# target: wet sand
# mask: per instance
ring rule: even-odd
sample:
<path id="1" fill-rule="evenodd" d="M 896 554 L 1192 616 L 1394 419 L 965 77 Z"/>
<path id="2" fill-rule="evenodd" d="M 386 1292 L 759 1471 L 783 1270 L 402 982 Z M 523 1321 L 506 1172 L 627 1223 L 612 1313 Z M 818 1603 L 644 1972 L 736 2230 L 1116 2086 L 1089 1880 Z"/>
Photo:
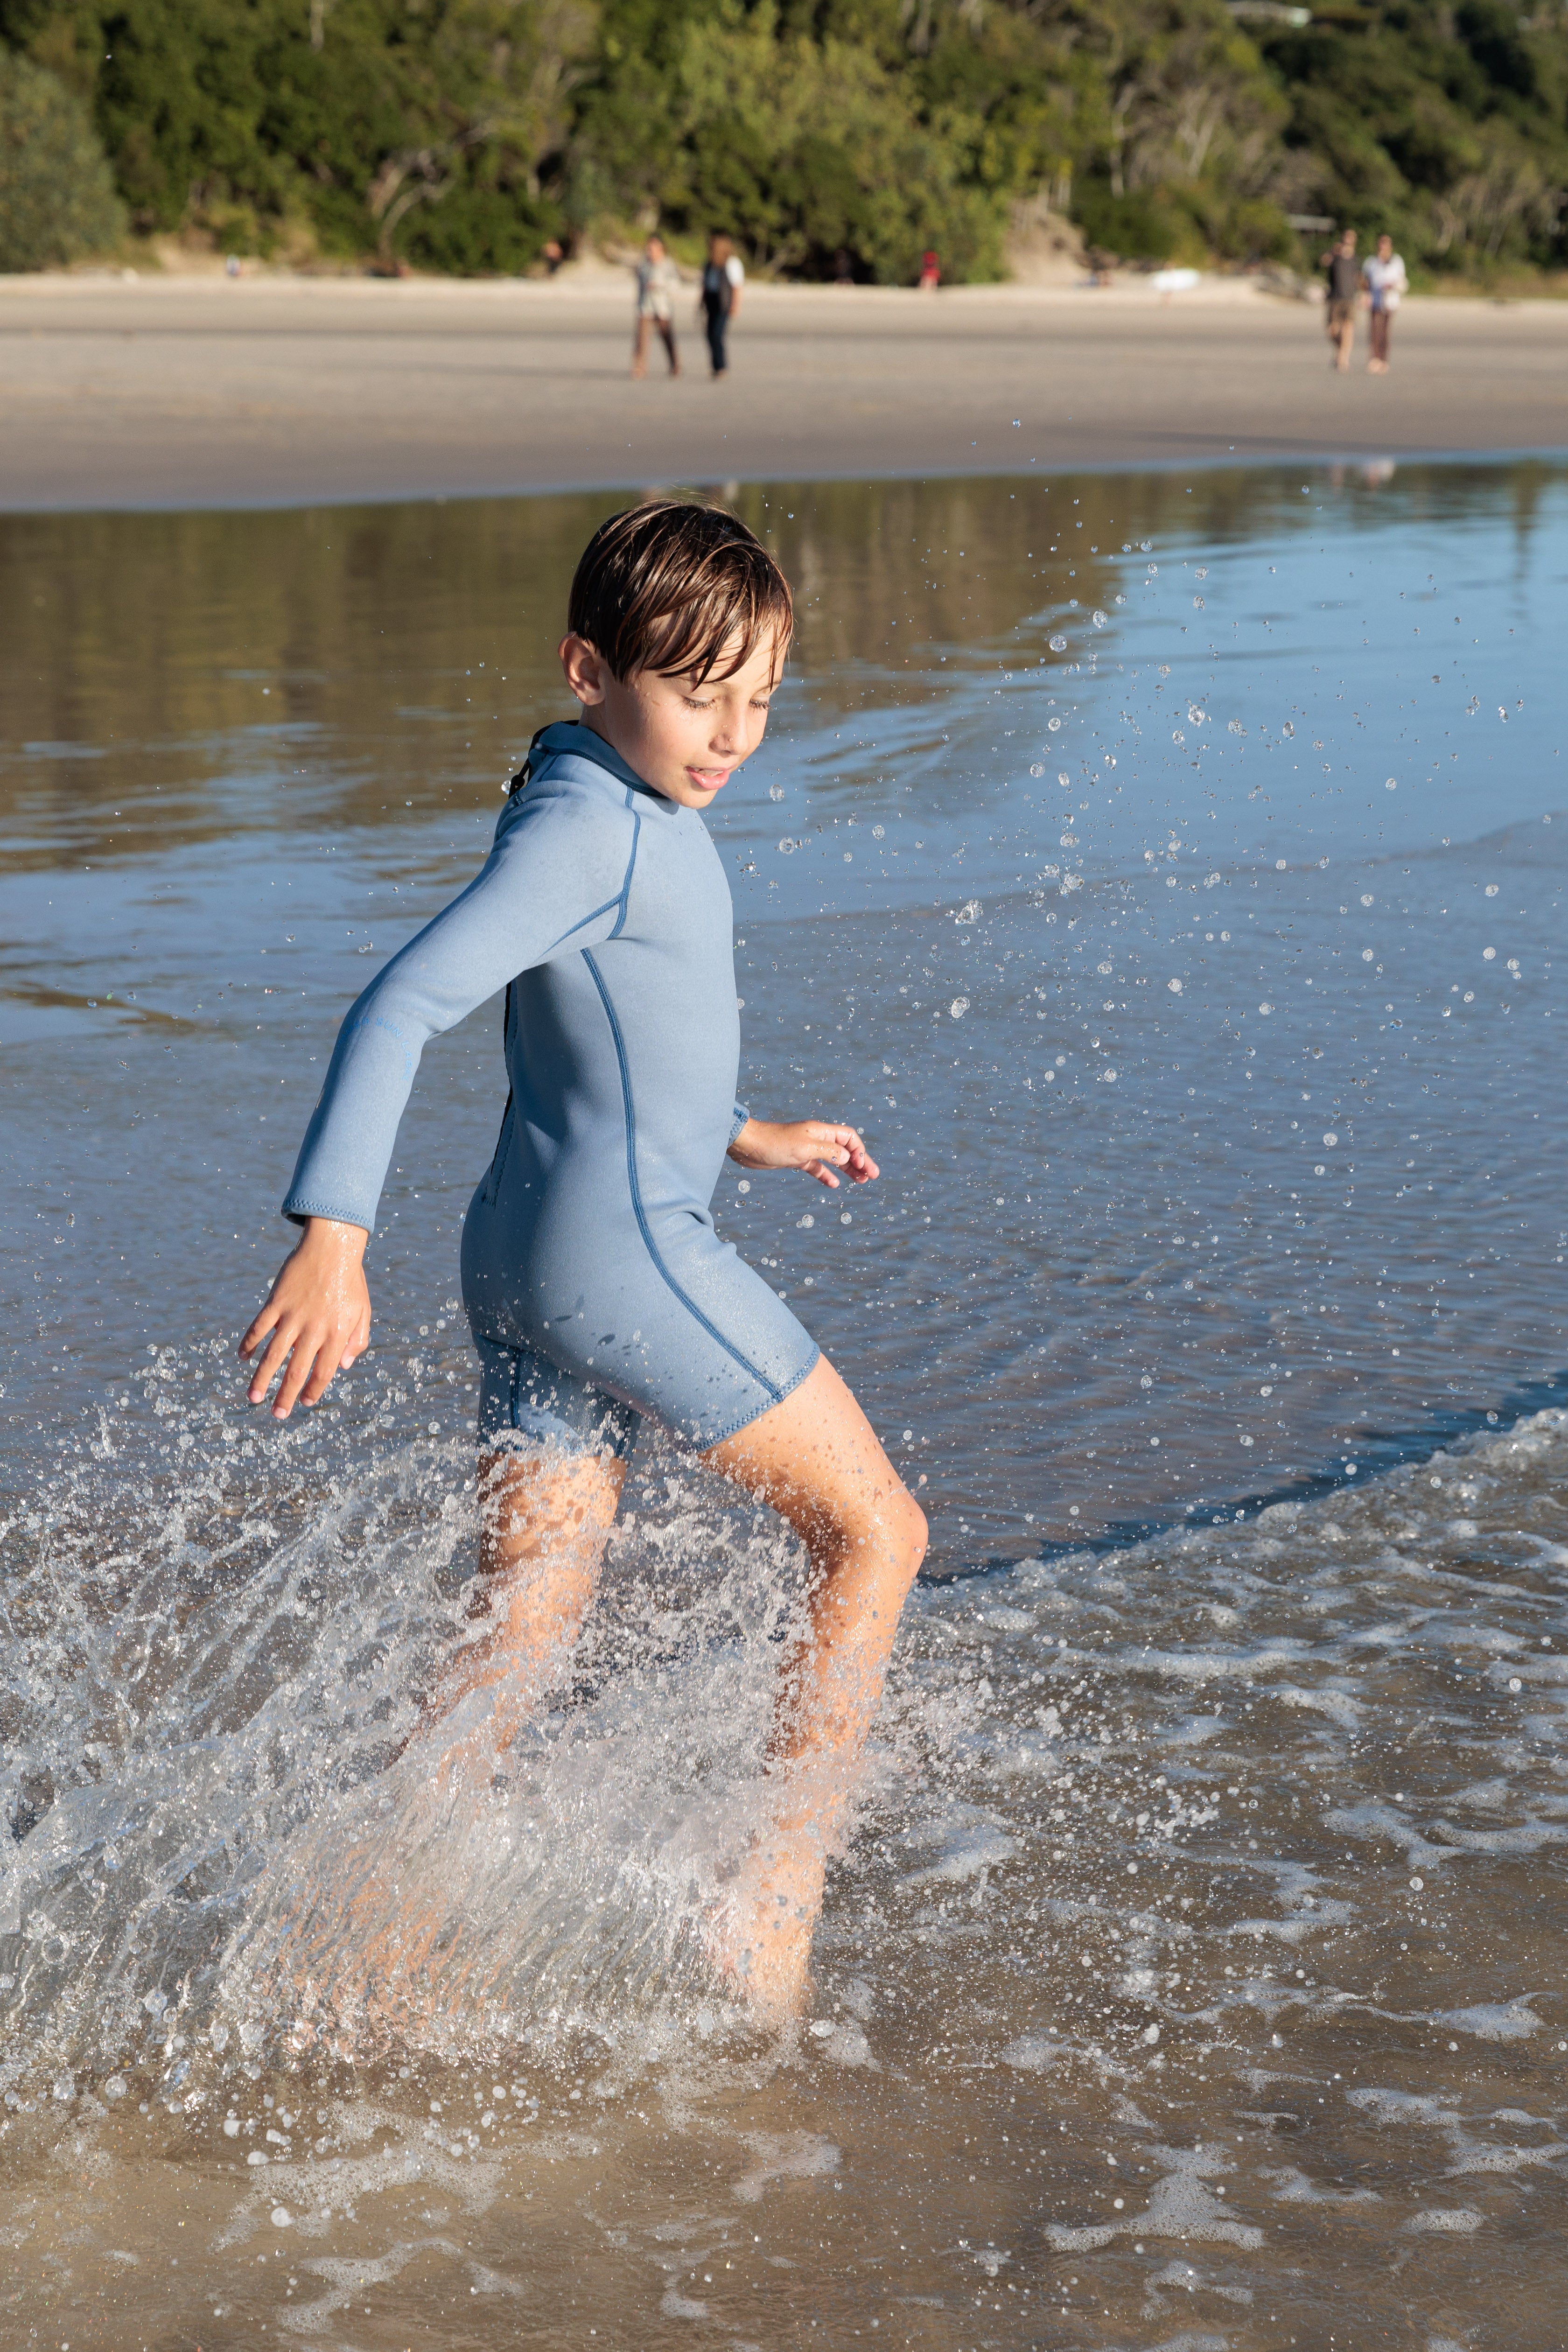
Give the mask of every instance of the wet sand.
<path id="1" fill-rule="evenodd" d="M 902 290 L 748 287 L 727 382 L 713 384 L 694 319 L 683 323 L 684 377 L 629 381 L 629 284 L 608 273 L 555 283 L 93 278 L 0 279 L 0 510 L 245 506 L 472 494 L 607 484 L 878 477 L 1301 456 L 1361 457 L 1554 449 L 1568 444 L 1563 393 L 1568 303 L 1413 300 L 1398 318 L 1392 374 L 1367 376 L 1363 332 L 1349 375 L 1329 369 L 1320 310 L 1233 280 L 1163 300 L 1142 280 L 1111 288 L 947 289 L 934 299 Z"/>

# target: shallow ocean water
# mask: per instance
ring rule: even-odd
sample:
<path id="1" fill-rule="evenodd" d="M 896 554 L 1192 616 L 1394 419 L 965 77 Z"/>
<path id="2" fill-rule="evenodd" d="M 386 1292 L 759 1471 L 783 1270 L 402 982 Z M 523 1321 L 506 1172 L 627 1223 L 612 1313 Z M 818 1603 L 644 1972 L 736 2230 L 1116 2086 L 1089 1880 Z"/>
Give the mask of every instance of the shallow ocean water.
<path id="1" fill-rule="evenodd" d="M 563 1689 L 472 1811 L 445 1811 L 389 1758 L 463 1602 L 471 1376 L 456 1294 L 456 1226 L 500 1117 L 496 1024 L 482 1013 L 426 1057 L 376 1250 L 377 1344 L 336 1405 L 280 1432 L 247 1415 L 229 1352 L 281 1249 L 275 1211 L 336 1019 L 367 971 L 478 864 L 510 764 L 558 704 L 546 657 L 572 556 L 611 498 L 330 513 L 8 520 L 0 1072 L 8 1095 L 1 1966 L 6 2326 L 40 2345 L 839 2342 L 1161 2348 L 1557 2344 L 1568 2027 L 1562 1969 L 1568 1458 L 1561 929 L 1568 813 L 1558 748 L 1563 470 L 1534 464 L 773 488 L 735 499 L 777 541 L 802 599 L 801 653 L 766 746 L 711 819 L 734 883 L 748 1097 L 757 1108 L 842 1108 L 867 1127 L 884 1181 L 849 1201 L 726 1175 L 717 1213 L 824 1339 L 932 1511 L 932 1574 L 912 1601 L 852 1833 L 831 1875 L 810 2021 L 781 2047 L 751 2038 L 694 1961 L 689 1927 L 754 1807 L 773 1646 L 799 1569 L 776 1530 L 658 1445 L 639 1449 L 596 1620 Z M 392 1853 L 433 1955 L 413 1998 L 349 2052 L 300 2043 L 279 1937 L 306 1902 L 316 1968 L 346 1971 L 367 1927 L 332 1910 L 368 1853 Z"/>

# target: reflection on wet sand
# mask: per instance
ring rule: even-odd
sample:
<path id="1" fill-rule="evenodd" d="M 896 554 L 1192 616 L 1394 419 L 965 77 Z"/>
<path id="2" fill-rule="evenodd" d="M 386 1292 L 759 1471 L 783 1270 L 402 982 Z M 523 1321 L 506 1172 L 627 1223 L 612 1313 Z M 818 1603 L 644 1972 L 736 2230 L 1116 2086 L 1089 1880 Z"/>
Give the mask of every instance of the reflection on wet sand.
<path id="1" fill-rule="evenodd" d="M 584 538 L 627 494 L 592 494 L 286 512 L 8 517 L 0 531 L 0 604 L 8 614 L 0 806 L 11 858 L 42 869 L 58 856 L 125 858 L 201 841 L 326 825 L 397 827 L 407 814 L 489 808 L 533 730 L 560 709 L 555 646 L 565 583 Z M 1067 670 L 1047 641 L 1060 610 L 1115 607 L 1127 552 L 1143 541 L 1238 547 L 1257 535 L 1259 475 L 1248 470 L 1062 477 L 1030 482 L 834 483 L 734 487 L 730 503 L 773 542 L 797 591 L 797 663 L 823 715 L 894 705 L 946 663 L 968 666 L 1008 646 L 1033 664 Z M 1512 531 L 1527 540 L 1558 473 L 1544 463 L 1405 467 L 1405 527 L 1458 530 L 1504 503 Z M 1312 501 L 1270 500 L 1268 525 L 1285 547 L 1321 528 Z"/>

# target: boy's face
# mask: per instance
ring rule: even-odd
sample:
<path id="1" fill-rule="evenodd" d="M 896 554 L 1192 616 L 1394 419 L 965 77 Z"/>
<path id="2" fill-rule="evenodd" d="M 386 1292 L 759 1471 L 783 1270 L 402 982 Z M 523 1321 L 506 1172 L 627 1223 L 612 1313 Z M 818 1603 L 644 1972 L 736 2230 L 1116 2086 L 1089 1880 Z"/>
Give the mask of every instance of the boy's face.
<path id="1" fill-rule="evenodd" d="M 582 722 L 602 735 L 653 791 L 681 805 L 706 810 L 734 772 L 761 742 L 783 659 L 776 638 L 765 637 L 734 675 L 700 681 L 645 671 L 618 681 L 597 652 L 585 639 L 569 635 L 559 648 L 566 681 L 582 708 Z"/>

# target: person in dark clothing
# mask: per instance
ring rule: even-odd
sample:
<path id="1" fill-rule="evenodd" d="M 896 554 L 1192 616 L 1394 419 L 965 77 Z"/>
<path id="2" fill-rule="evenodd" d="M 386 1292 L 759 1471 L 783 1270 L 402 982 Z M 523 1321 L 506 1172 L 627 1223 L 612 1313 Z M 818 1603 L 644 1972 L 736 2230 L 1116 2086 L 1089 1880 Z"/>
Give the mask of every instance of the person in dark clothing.
<path id="1" fill-rule="evenodd" d="M 710 356 L 712 376 L 716 380 L 727 372 L 726 339 L 729 323 L 738 315 L 745 272 L 729 237 L 716 231 L 710 237 L 708 259 L 702 274 L 700 304 Z"/>
<path id="2" fill-rule="evenodd" d="M 1362 271 L 1356 257 L 1356 232 L 1352 228 L 1344 229 L 1334 247 L 1321 257 L 1326 277 L 1326 331 L 1335 356 L 1331 362 L 1338 372 L 1348 372 L 1355 331 L 1356 311 L 1362 290 Z"/>

